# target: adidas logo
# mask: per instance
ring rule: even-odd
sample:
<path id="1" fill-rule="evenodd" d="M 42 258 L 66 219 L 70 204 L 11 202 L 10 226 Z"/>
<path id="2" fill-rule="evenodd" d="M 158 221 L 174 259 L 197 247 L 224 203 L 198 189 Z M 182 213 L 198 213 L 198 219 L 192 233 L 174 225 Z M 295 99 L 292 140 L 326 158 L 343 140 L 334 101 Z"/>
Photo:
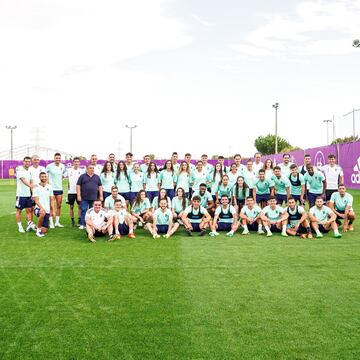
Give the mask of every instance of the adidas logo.
<path id="1" fill-rule="evenodd" d="M 354 167 L 353 169 L 354 173 L 351 176 L 351 180 L 352 184 L 360 184 L 360 156 L 357 160 L 357 162 Z"/>

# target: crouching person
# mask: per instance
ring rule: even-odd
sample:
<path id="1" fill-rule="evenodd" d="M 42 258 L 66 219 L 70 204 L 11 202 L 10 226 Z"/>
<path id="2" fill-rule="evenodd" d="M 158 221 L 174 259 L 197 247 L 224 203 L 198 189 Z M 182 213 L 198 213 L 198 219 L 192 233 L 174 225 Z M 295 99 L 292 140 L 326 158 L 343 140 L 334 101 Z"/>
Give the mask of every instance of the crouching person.
<path id="1" fill-rule="evenodd" d="M 102 200 L 95 200 L 93 204 L 93 208 L 90 208 L 86 213 L 85 218 L 87 235 L 90 242 L 94 243 L 96 242 L 95 237 L 98 236 L 104 236 L 109 233 L 109 238 L 112 238 L 113 228 L 113 222 L 112 215 L 104 210 L 102 207 Z"/>
<path id="2" fill-rule="evenodd" d="M 115 232 L 114 236 L 109 238 L 109 241 L 117 240 L 121 238 L 121 236 L 126 236 L 126 235 L 130 238 L 134 238 L 136 237 L 133 231 L 133 222 L 131 214 L 127 212 L 126 208 L 124 206 L 122 199 L 116 199 L 114 202 L 114 208 L 112 211 L 113 222 L 114 232 Z"/>
<path id="3" fill-rule="evenodd" d="M 286 208 L 287 214 L 288 212 L 288 217 L 287 234 L 294 236 L 299 236 L 302 238 L 313 238 L 311 231 L 310 225 L 307 219 L 307 214 L 302 206 L 297 206 L 295 198 L 290 197 L 288 200 L 288 205 Z"/>
<path id="4" fill-rule="evenodd" d="M 262 209 L 260 216 L 262 221 L 268 237 L 271 236 L 273 232 L 281 233 L 282 236 L 286 237 L 288 236 L 286 231 L 287 229 L 287 221 L 288 215 L 284 208 L 279 205 L 277 205 L 277 201 L 275 197 L 271 196 L 268 201 L 268 206 Z"/>
<path id="5" fill-rule="evenodd" d="M 229 199 L 227 195 L 222 195 L 220 200 L 222 204 L 216 208 L 215 212 L 214 219 L 211 225 L 211 232 L 208 234 L 211 236 L 217 236 L 220 234 L 216 231 L 227 231 L 227 236 L 232 237 L 239 226 L 238 220 L 237 211 L 234 206 L 229 204 Z"/>
<path id="6" fill-rule="evenodd" d="M 163 234 L 163 238 L 168 238 L 175 233 L 179 226 L 179 223 L 173 223 L 173 216 L 172 212 L 168 207 L 168 199 L 162 199 L 159 204 L 159 208 L 153 213 L 153 224 L 147 223 L 146 227 L 150 232 L 154 238 L 160 238 L 159 234 Z"/>
<path id="7" fill-rule="evenodd" d="M 200 196 L 196 195 L 192 198 L 192 205 L 188 206 L 184 211 L 182 216 L 182 220 L 186 230 L 188 236 L 192 236 L 192 232 L 200 232 L 199 236 L 203 236 L 206 234 L 206 230 L 209 226 L 211 219 L 209 212 L 205 208 L 200 205 L 201 200 Z"/>
<path id="8" fill-rule="evenodd" d="M 246 199 L 246 205 L 241 209 L 240 216 L 243 228 L 244 229 L 242 233 L 244 235 L 248 235 L 252 231 L 256 231 L 260 234 L 264 234 L 264 231 L 262 229 L 262 223 L 260 217 L 261 212 L 261 208 L 257 205 L 252 197 L 248 196 Z"/>

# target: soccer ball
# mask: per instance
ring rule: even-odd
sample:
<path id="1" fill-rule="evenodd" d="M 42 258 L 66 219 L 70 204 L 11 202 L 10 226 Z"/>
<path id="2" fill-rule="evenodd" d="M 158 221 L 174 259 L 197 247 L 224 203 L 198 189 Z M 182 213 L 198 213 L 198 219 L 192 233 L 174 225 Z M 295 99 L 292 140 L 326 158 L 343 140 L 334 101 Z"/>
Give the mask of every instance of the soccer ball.
<path id="1" fill-rule="evenodd" d="M 353 47 L 357 48 L 360 47 L 360 40 L 359 39 L 355 39 L 353 42 Z"/>

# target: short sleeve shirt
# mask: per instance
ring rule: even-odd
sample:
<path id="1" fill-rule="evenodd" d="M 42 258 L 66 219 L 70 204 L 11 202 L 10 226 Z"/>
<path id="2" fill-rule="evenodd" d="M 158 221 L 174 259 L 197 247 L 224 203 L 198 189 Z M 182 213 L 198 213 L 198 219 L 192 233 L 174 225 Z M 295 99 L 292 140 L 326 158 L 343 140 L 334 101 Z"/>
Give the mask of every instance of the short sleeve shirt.
<path id="1" fill-rule="evenodd" d="M 265 216 L 271 221 L 278 221 L 281 217 L 285 210 L 285 209 L 278 205 L 276 205 L 275 209 L 273 209 L 269 206 L 266 206 L 262 211 Z"/>

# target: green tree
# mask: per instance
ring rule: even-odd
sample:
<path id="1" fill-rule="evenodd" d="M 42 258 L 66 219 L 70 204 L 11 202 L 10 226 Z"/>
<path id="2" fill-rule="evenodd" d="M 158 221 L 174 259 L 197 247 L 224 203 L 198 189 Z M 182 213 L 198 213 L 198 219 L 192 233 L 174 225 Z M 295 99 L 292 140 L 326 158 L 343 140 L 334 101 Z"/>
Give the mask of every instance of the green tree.
<path id="1" fill-rule="evenodd" d="M 267 134 L 269 135 L 264 136 L 260 136 L 256 139 L 255 140 L 254 144 L 258 152 L 262 153 L 263 155 L 267 155 L 274 154 L 275 152 L 275 135 Z M 291 147 L 290 143 L 286 140 L 278 136 L 278 152 L 282 152 L 283 150 Z"/>
<path id="2" fill-rule="evenodd" d="M 354 136 L 356 137 L 352 136 L 342 138 L 338 138 L 331 142 L 333 143 L 330 144 L 339 144 L 351 142 L 357 141 L 359 140 L 359 136 L 358 135 Z"/>

